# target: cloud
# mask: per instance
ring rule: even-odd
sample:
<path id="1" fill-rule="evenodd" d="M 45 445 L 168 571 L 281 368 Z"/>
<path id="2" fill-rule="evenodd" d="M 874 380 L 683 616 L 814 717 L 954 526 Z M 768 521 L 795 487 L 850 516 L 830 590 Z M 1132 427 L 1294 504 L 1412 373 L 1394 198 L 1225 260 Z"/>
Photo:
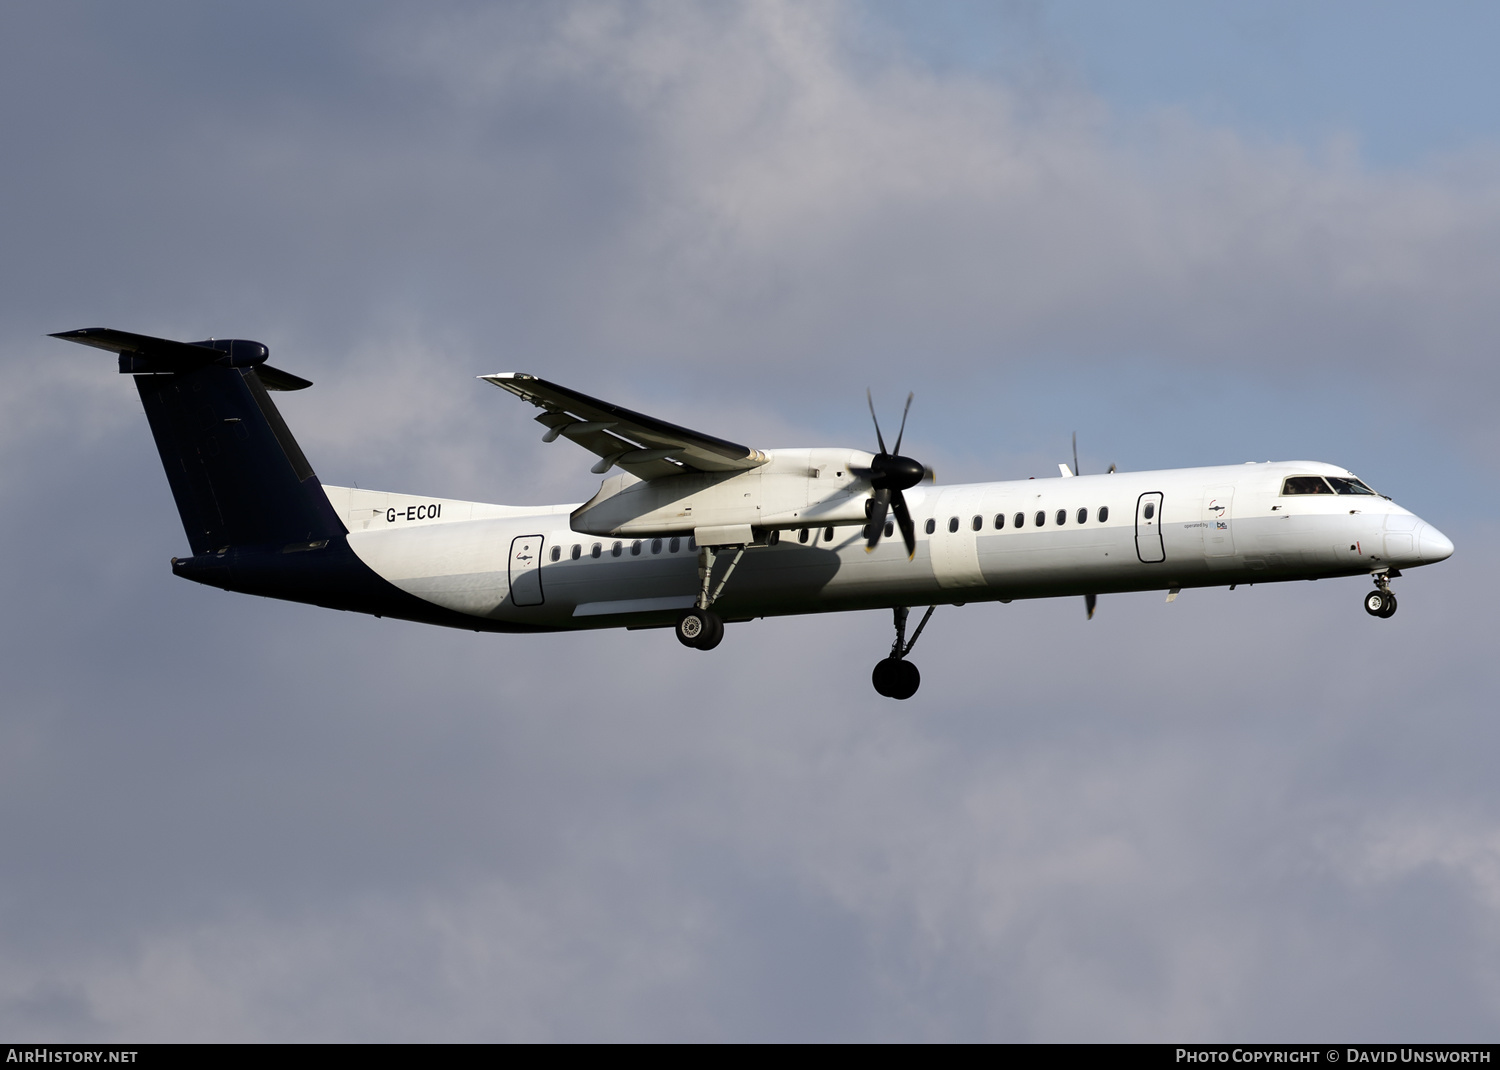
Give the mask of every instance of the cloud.
<path id="1" fill-rule="evenodd" d="M 1453 433 L 1487 442 L 1495 166 L 1483 154 L 1375 174 L 1339 142 L 1313 154 L 1171 114 L 1125 115 L 1065 82 L 1040 89 L 922 66 L 872 40 L 857 5 L 400 7 L 113 21 L 71 9 L 10 12 L 4 105 L 13 140 L 0 294 L 9 389 L 0 399 L 6 534 L 0 735 L 0 1021 L 15 1034 L 63 1039 L 1078 1039 L 1490 1035 L 1498 991 L 1483 960 L 1495 943 L 1487 608 L 1477 568 L 1497 539 L 1474 495 L 1441 499 L 1455 560 L 1404 578 L 1400 616 L 1371 622 L 1350 582 L 1106 599 L 1091 623 L 1076 603 L 942 608 L 916 651 L 926 683 L 913 703 L 878 702 L 866 676 L 891 637 L 884 613 L 737 624 L 713 656 L 683 651 L 663 632 L 481 637 L 232 596 L 171 580 L 165 562 L 183 538 L 130 388 L 92 353 L 64 353 L 42 333 L 96 323 L 182 336 L 250 335 L 318 389 L 278 400 L 324 478 L 484 499 L 535 501 L 591 494 L 584 458 L 540 442 L 526 411 L 471 375 L 523 369 L 755 445 L 868 438 L 857 388 L 891 399 L 914 384 L 929 452 L 985 471 L 1046 459 L 1018 426 L 1041 389 L 996 407 L 996 377 L 1030 375 L 1116 415 L 1110 448 L 1144 453 L 1155 435 L 1214 449 L 1193 413 L 1236 406 L 1276 441 L 1320 420 L 1336 442 L 1358 431 L 1328 382 L 1398 388 L 1403 402 L 1451 407 Z M 1382 410 L 1379 427 L 1435 481 L 1453 460 Z"/>

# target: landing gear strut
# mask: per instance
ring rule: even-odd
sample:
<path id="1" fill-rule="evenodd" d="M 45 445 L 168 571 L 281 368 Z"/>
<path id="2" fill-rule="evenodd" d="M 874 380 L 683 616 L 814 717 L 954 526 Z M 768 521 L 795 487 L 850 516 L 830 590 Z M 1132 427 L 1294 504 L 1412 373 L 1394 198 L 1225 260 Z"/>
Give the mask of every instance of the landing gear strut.
<path id="1" fill-rule="evenodd" d="M 700 546 L 698 552 L 698 569 L 700 581 L 700 591 L 693 607 L 680 615 L 675 628 L 677 637 L 683 645 L 702 650 L 712 650 L 723 640 L 724 624 L 721 617 L 710 608 L 722 592 L 733 572 L 745 553 L 745 545 L 736 545 L 729 565 L 715 587 L 712 580 L 718 554 L 729 547 Z"/>
<path id="2" fill-rule="evenodd" d="M 1364 600 L 1364 606 L 1367 613 L 1380 618 L 1390 618 L 1397 610 L 1397 601 L 1389 586 L 1389 580 L 1392 575 L 1400 575 L 1393 570 L 1389 572 L 1374 573 L 1373 579 L 1377 589 L 1368 593 Z"/>
<path id="3" fill-rule="evenodd" d="M 916 666 L 906 659 L 936 607 L 930 605 L 908 643 L 904 637 L 909 611 L 909 607 L 897 607 L 893 610 L 896 635 L 889 656 L 877 663 L 872 673 L 872 683 L 878 694 L 900 700 L 908 699 L 914 695 L 920 686 L 920 674 Z"/>

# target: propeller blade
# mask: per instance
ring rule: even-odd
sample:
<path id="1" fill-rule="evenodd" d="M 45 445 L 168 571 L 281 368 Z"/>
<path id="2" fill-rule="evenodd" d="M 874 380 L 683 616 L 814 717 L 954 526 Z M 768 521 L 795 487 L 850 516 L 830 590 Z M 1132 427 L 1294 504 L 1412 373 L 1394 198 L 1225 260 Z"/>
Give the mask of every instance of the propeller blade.
<path id="1" fill-rule="evenodd" d="M 902 493 L 898 491 L 893 495 L 892 508 L 906 548 L 908 552 L 909 561 L 914 559 L 916 544 L 915 527 Z"/>
<path id="2" fill-rule="evenodd" d="M 878 544 L 883 533 L 892 494 L 889 489 L 882 488 L 875 491 L 872 497 L 872 506 L 869 513 L 867 530 L 868 534 L 866 552 L 872 552 Z"/>
<path id="3" fill-rule="evenodd" d="M 1076 477 L 1081 474 L 1079 468 L 1077 448 L 1077 434 L 1075 430 L 1072 435 L 1073 455 L 1073 473 Z"/>
<path id="4" fill-rule="evenodd" d="M 1091 620 L 1094 615 L 1097 603 L 1097 595 L 1093 594 L 1086 594 L 1085 599 L 1087 614 L 1087 619 Z"/>
<path id="5" fill-rule="evenodd" d="M 887 452 L 880 429 L 878 421 L 873 405 L 873 400 L 871 391 L 867 387 L 867 399 L 877 435 L 877 439 L 882 456 Z"/>
<path id="6" fill-rule="evenodd" d="M 899 455 L 904 432 L 905 425 L 912 401 L 914 397 L 914 393 L 909 393 L 906 401 L 896 442 L 892 452 Z"/>

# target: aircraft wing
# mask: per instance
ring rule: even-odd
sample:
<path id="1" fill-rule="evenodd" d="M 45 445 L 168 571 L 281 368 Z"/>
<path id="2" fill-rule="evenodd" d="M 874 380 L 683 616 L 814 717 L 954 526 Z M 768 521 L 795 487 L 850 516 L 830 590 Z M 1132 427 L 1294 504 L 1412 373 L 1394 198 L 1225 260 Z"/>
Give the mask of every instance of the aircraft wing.
<path id="1" fill-rule="evenodd" d="M 690 471 L 721 472 L 749 469 L 764 464 L 768 458 L 760 451 L 691 430 L 602 401 L 525 373 L 503 373 L 479 377 L 545 410 L 535 419 L 549 429 L 543 439 L 550 442 L 561 436 L 575 442 L 601 457 L 591 470 L 600 475 L 615 465 L 645 481 Z"/>

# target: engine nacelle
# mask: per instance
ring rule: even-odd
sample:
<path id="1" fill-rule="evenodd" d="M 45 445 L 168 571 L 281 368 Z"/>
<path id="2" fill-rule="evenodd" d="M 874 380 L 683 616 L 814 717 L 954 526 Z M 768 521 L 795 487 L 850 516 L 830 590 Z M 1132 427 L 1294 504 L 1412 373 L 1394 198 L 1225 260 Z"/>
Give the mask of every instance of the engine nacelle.
<path id="1" fill-rule="evenodd" d="M 723 473 L 688 473 L 644 482 L 626 473 L 605 480 L 597 494 L 571 514 L 572 531 L 599 536 L 636 537 L 692 533 L 701 528 L 728 528 L 781 529 L 865 523 L 865 505 L 871 490 L 868 480 L 851 474 L 851 469 L 868 468 L 873 455 L 860 451 L 832 449 L 767 450 L 767 462 L 753 469 Z"/>

